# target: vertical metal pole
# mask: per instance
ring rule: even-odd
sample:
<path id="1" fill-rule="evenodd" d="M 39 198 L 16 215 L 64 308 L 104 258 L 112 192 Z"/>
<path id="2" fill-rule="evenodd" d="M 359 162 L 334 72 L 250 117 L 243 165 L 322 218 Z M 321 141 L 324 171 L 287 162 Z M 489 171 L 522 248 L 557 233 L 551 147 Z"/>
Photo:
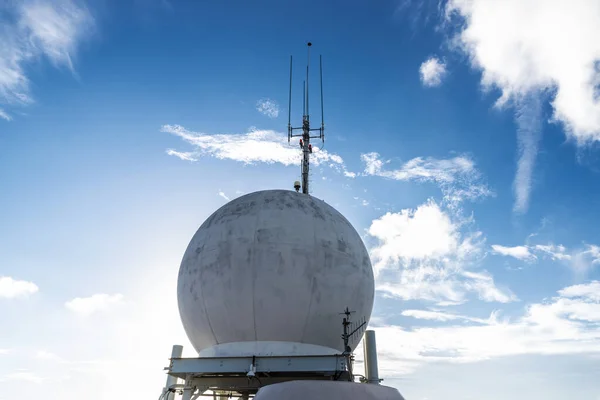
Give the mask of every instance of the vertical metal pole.
<path id="1" fill-rule="evenodd" d="M 365 376 L 367 383 L 374 384 L 379 384 L 380 380 L 378 374 L 377 352 L 376 345 L 375 331 L 371 330 L 366 330 L 363 340 L 364 359 L 365 371 Z"/>
<path id="2" fill-rule="evenodd" d="M 302 179 L 302 194 L 309 194 L 309 177 L 310 157 L 310 153 L 309 149 L 310 145 L 310 128 L 309 105 L 309 75 L 310 53 L 310 46 L 313 45 L 309 42 L 307 45 L 307 63 L 305 87 L 305 110 L 303 118 L 303 142 Z"/>
<path id="3" fill-rule="evenodd" d="M 183 391 L 182 400 L 191 400 L 192 398 L 193 392 L 193 388 L 189 387 L 184 387 Z"/>
<path id="4" fill-rule="evenodd" d="M 191 386 L 191 381 L 190 376 L 186 376 L 185 384 L 183 390 L 182 400 L 191 400 L 194 392 L 195 388 Z"/>
<path id="5" fill-rule="evenodd" d="M 307 115 L 306 114 L 306 81 L 303 81 L 303 116 Z"/>
<path id="6" fill-rule="evenodd" d="M 323 99 L 323 91 L 322 72 L 322 57 L 320 54 L 320 82 L 321 102 L 321 113 L 322 117 L 321 132 L 322 137 L 324 134 L 324 118 Z"/>
<path id="7" fill-rule="evenodd" d="M 170 387 L 178 383 L 178 378 L 174 376 L 167 375 L 167 379 L 165 387 L 163 390 L 163 394 L 167 392 Z M 172 349 L 171 360 L 177 358 L 181 358 L 182 356 L 183 346 L 179 345 L 174 345 Z M 165 395 L 165 400 L 174 400 L 175 396 L 175 392 L 170 392 L 166 397 Z M 169 367 L 169 371 L 172 364 L 172 360 Z"/>
<path id="8" fill-rule="evenodd" d="M 309 115 L 309 75 L 310 55 L 310 46 L 312 45 L 309 41 L 307 48 L 307 55 L 306 84 L 306 115 Z"/>
<path id="9" fill-rule="evenodd" d="M 291 129 L 291 114 L 292 94 L 292 56 L 290 56 L 290 76 L 289 95 L 288 116 L 288 143 L 290 142 L 292 130 Z"/>

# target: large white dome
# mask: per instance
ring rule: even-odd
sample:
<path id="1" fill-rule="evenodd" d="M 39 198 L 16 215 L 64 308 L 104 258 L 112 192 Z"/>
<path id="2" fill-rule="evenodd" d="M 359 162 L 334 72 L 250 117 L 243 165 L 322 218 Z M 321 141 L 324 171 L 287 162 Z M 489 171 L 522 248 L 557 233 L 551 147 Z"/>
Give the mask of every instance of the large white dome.
<path id="1" fill-rule="evenodd" d="M 193 237 L 182 260 L 178 281 L 178 305 L 183 325 L 192 344 L 201 355 L 212 356 L 256 354 L 295 354 L 343 352 L 341 313 L 346 307 L 355 312 L 352 318 L 370 318 L 374 295 L 374 277 L 368 253 L 360 237 L 345 217 L 323 201 L 303 194 L 284 190 L 270 190 L 256 192 L 237 198 L 220 208 L 205 221 Z"/>

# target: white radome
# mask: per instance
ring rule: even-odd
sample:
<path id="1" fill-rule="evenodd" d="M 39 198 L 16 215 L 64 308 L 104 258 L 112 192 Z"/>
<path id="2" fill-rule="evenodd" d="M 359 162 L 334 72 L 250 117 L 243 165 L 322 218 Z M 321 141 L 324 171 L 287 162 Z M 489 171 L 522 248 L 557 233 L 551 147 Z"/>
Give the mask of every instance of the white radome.
<path id="1" fill-rule="evenodd" d="M 365 318 L 368 322 L 372 311 L 374 295 L 374 277 L 368 253 L 359 235 L 345 217 L 322 200 L 303 194 L 285 190 L 268 190 L 251 193 L 233 200 L 216 211 L 201 226 L 192 239 L 184 255 L 179 272 L 177 293 L 180 314 L 184 328 L 191 343 L 201 356 L 290 355 L 339 353 L 343 351 L 342 332 L 342 313 L 347 306 L 353 312 L 353 319 Z M 349 344 L 353 350 L 358 343 L 354 341 Z"/>

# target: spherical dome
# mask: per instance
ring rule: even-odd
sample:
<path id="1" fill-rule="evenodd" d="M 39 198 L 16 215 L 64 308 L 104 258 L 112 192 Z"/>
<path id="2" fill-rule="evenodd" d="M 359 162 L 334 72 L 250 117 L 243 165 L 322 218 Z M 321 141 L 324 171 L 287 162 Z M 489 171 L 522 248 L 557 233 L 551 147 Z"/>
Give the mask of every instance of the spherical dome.
<path id="1" fill-rule="evenodd" d="M 205 356 L 244 355 L 280 355 L 334 353 L 343 351 L 342 332 L 342 313 L 347 306 L 353 312 L 352 319 L 370 318 L 374 296 L 374 277 L 368 253 L 359 235 L 345 217 L 323 201 L 307 195 L 285 190 L 270 190 L 251 193 L 233 200 L 216 211 L 202 224 L 192 239 L 184 255 L 179 272 L 177 293 L 180 315 L 188 338 L 198 352 Z M 355 349 L 356 341 L 350 345 Z"/>

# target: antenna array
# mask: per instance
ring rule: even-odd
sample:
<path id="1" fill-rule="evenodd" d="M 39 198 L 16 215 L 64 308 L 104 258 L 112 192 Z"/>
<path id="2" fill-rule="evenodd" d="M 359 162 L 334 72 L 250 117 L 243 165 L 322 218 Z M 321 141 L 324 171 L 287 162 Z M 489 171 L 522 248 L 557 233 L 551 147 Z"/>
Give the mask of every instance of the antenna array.
<path id="1" fill-rule="evenodd" d="M 349 380 L 353 381 L 354 377 L 353 372 L 353 363 L 354 359 L 351 348 L 349 345 L 350 342 L 361 338 L 367 323 L 366 318 L 363 317 L 356 322 L 352 322 L 350 317 L 355 311 L 350 311 L 347 306 L 342 314 L 345 315 L 342 322 L 343 328 L 343 332 L 342 337 L 344 345 L 344 351 L 342 354 L 347 360 L 347 366 L 349 374 Z"/>
<path id="2" fill-rule="evenodd" d="M 290 75 L 289 98 L 288 121 L 288 142 L 295 137 L 300 137 L 299 144 L 302 150 L 301 178 L 302 182 L 295 182 L 294 186 L 297 192 L 301 188 L 303 194 L 309 194 L 309 179 L 310 157 L 312 149 L 311 139 L 320 139 L 324 144 L 324 124 L 323 101 L 322 68 L 322 57 L 319 58 L 320 74 L 321 121 L 321 128 L 310 128 L 309 105 L 309 80 L 310 48 L 313 43 L 307 42 L 307 56 L 306 79 L 303 84 L 303 120 L 302 127 L 292 127 L 291 122 L 292 78 L 292 56 L 290 56 Z M 311 132 L 318 132 L 318 135 L 311 135 Z M 294 131 L 300 131 L 301 129 L 302 133 L 295 134 Z"/>

